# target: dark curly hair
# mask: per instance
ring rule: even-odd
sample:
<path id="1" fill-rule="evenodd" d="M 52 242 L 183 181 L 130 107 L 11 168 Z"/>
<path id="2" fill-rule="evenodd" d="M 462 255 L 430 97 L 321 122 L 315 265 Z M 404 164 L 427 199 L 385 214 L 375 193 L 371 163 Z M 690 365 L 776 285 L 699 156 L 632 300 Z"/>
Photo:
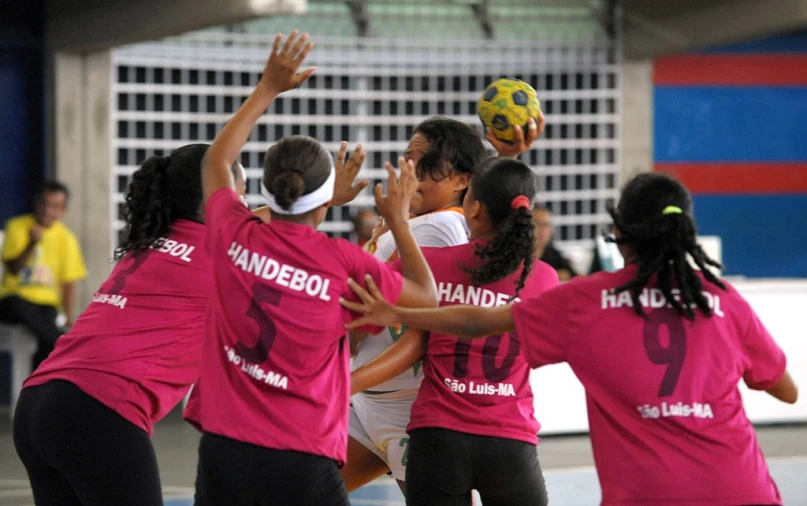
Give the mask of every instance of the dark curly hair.
<path id="1" fill-rule="evenodd" d="M 422 179 L 427 175 L 436 181 L 444 179 L 450 175 L 451 171 L 455 173 L 472 175 L 477 167 L 484 161 L 487 156 L 485 147 L 480 134 L 474 127 L 453 119 L 438 116 L 427 119 L 415 127 L 414 133 L 420 133 L 429 143 L 429 150 L 421 157 L 416 168 L 418 178 Z M 461 192 L 460 199 L 464 198 L 465 192 Z"/>
<path id="2" fill-rule="evenodd" d="M 702 293 L 702 284 L 700 278 L 687 260 L 688 254 L 709 282 L 725 290 L 725 285 L 706 266 L 722 268 L 721 264 L 708 257 L 696 241 L 697 231 L 692 212 L 692 200 L 688 191 L 681 183 L 666 175 L 658 173 L 643 173 L 631 179 L 624 188 L 617 207 L 610 206 L 608 210 L 620 237 L 607 239 L 612 242 L 629 245 L 640 267 L 634 279 L 613 289 L 617 293 L 629 290 L 636 314 L 645 315 L 638 296 L 654 275 L 657 275 L 659 287 L 670 305 L 681 315 L 692 321 L 695 317 L 693 306 L 698 308 L 707 316 L 712 316 L 712 311 Z M 672 291 L 676 287 L 681 294 L 676 298 Z M 664 213 L 667 206 L 673 206 L 672 212 Z"/>
<path id="3" fill-rule="evenodd" d="M 472 283 L 477 286 L 497 281 L 515 272 L 523 265 L 521 276 L 516 283 L 515 298 L 523 287 L 530 274 L 535 257 L 535 235 L 530 206 L 537 191 L 534 174 L 525 164 L 518 160 L 504 157 L 496 157 L 484 161 L 474 172 L 471 181 L 470 197 L 482 204 L 496 232 L 492 239 L 476 247 L 475 255 L 481 262 L 475 267 L 465 266 L 464 270 L 470 275 Z M 524 196 L 530 200 L 530 204 L 513 209 L 511 204 L 517 196 Z"/>
<path id="4" fill-rule="evenodd" d="M 123 239 L 115 251 L 114 259 L 118 260 L 131 251 L 135 255 L 152 246 L 157 240 L 170 234 L 174 220 L 185 219 L 198 222 L 202 221 L 200 214 L 202 203 L 201 163 L 210 144 L 191 144 L 179 148 L 171 152 L 169 156 L 153 156 L 145 161 L 134 174 L 124 197 L 123 216 L 125 223 Z"/>

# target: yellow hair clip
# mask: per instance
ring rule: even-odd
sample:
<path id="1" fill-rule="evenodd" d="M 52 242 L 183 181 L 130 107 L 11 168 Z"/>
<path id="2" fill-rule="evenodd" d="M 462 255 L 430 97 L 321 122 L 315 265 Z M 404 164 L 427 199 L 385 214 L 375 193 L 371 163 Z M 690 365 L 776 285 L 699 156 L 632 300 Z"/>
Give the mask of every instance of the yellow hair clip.
<path id="1" fill-rule="evenodd" d="M 663 215 L 678 214 L 683 214 L 683 210 L 679 207 L 670 205 L 670 206 L 665 207 L 662 212 Z"/>

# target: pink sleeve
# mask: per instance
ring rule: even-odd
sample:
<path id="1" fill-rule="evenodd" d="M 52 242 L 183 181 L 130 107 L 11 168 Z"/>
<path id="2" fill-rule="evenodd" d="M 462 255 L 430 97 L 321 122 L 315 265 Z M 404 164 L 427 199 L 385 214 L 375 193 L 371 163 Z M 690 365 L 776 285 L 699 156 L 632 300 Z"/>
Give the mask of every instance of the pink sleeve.
<path id="1" fill-rule="evenodd" d="M 767 390 L 773 387 L 781 380 L 786 368 L 786 358 L 783 352 L 750 306 L 746 304 L 747 309 L 750 313 L 750 319 L 744 340 L 745 352 L 748 359 L 749 365 L 744 373 L 743 378 L 748 387 L 755 390 Z"/>
<path id="2" fill-rule="evenodd" d="M 547 264 L 537 259 L 533 265 L 532 271 L 527 280 L 519 295 L 520 300 L 537 297 L 547 291 L 559 286 L 559 280 L 557 271 Z"/>
<path id="3" fill-rule="evenodd" d="M 359 247 L 346 241 L 339 241 L 343 246 L 348 262 L 349 275 L 362 286 L 366 288 L 364 278 L 366 274 L 370 275 L 386 300 L 394 304 L 399 299 L 403 286 L 403 278 L 401 274 L 392 269 L 383 262 Z M 361 329 L 371 334 L 379 334 L 385 327 L 366 327 Z M 357 296 L 348 288 L 348 293 L 343 295 L 349 300 L 358 301 Z M 353 313 L 353 317 L 358 316 Z"/>
<path id="4" fill-rule="evenodd" d="M 401 274 L 391 268 L 379 259 L 355 246 L 353 253 L 355 261 L 352 264 L 352 269 L 351 276 L 363 286 L 365 286 L 364 277 L 367 273 L 371 276 L 386 300 L 392 303 L 396 303 L 402 291 L 403 283 L 403 278 Z"/>
<path id="5" fill-rule="evenodd" d="M 523 349 L 523 353 L 531 368 L 567 361 L 569 337 L 568 319 L 565 314 L 568 309 L 568 285 L 564 285 L 553 290 L 546 291 L 542 295 L 517 302 L 513 306 L 513 317 L 517 333 Z"/>
<path id="6" fill-rule="evenodd" d="M 222 231 L 231 228 L 230 232 L 234 232 L 234 224 L 243 222 L 252 219 L 260 220 L 251 213 L 238 196 L 235 191 L 229 188 L 221 188 L 215 192 L 210 196 L 205 204 L 205 222 L 207 234 L 206 241 L 206 249 L 209 255 L 213 253 L 212 247 L 216 240 L 220 238 Z"/>
<path id="7" fill-rule="evenodd" d="M 395 272 L 401 273 L 402 275 L 403 271 L 403 268 L 401 259 L 397 259 L 393 261 L 386 264 L 389 268 Z"/>

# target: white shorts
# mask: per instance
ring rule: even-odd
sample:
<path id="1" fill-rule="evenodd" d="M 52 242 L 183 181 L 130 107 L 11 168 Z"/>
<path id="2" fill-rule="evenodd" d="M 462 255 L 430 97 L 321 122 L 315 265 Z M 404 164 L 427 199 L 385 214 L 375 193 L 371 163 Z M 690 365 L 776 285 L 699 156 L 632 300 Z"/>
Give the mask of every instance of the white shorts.
<path id="1" fill-rule="evenodd" d="M 371 451 L 385 462 L 396 480 L 405 481 L 405 477 L 408 443 L 409 439 L 406 430 L 410 420 L 411 407 L 417 395 L 416 389 L 373 395 L 359 393 L 353 396 L 349 417 L 349 436 Z"/>

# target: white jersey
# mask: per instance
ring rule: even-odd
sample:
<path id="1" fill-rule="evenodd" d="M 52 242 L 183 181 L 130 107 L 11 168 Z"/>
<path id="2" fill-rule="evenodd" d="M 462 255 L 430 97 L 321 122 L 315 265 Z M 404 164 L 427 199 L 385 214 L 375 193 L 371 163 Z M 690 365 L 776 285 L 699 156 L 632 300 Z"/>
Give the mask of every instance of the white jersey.
<path id="1" fill-rule="evenodd" d="M 431 213 L 413 218 L 409 222 L 410 228 L 417 243 L 420 247 L 449 247 L 468 243 L 469 232 L 463 215 L 459 212 L 447 210 Z M 352 362 L 352 366 L 354 370 L 373 359 L 400 337 L 398 333 L 393 334 L 388 327 L 379 334 L 366 336 L 359 345 L 358 351 Z M 418 363 L 414 368 L 384 383 L 373 388 L 372 391 L 383 392 L 399 391 L 409 389 L 418 390 L 423 376 Z M 391 232 L 387 232 L 378 239 L 374 255 L 384 261 L 390 260 L 398 250 Z"/>

